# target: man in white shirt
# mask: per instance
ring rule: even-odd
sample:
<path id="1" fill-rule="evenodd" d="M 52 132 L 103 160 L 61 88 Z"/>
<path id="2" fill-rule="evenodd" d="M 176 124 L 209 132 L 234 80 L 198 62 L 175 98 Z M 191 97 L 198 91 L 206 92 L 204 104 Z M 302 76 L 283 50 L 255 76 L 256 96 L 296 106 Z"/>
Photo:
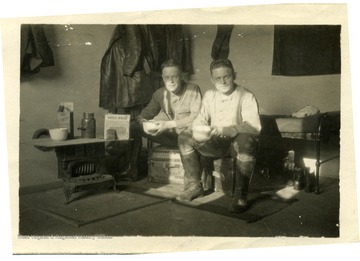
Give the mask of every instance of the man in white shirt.
<path id="1" fill-rule="evenodd" d="M 193 122 L 193 129 L 197 126 L 210 126 L 211 132 L 207 141 L 200 141 L 195 139 L 191 130 L 187 130 L 181 133 L 178 140 L 187 183 L 186 182 L 184 192 L 177 196 L 176 200 L 183 201 L 190 201 L 205 194 L 201 183 L 202 166 L 200 156 L 216 158 L 224 157 L 229 155 L 236 160 L 236 174 L 234 195 L 230 204 L 229 210 L 232 212 L 243 212 L 248 208 L 247 196 L 250 179 L 254 169 L 257 146 L 257 137 L 261 131 L 261 126 L 257 101 L 253 93 L 244 87 L 235 83 L 236 75 L 231 61 L 226 59 L 221 59 L 212 62 L 210 66 L 211 78 L 212 83 L 215 85 L 215 89 L 207 91 L 202 102 L 202 106 L 198 115 Z"/>

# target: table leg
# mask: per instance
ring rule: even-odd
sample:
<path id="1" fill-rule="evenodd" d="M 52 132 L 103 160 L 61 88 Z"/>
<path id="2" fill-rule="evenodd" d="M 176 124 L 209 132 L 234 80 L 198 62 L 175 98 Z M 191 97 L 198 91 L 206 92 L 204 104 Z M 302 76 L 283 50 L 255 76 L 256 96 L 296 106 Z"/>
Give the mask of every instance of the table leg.
<path id="1" fill-rule="evenodd" d="M 64 190 L 65 200 L 66 198 L 65 204 L 69 204 L 71 196 L 74 192 L 75 191 L 75 187 L 65 183 L 64 185 L 63 192 Z"/>

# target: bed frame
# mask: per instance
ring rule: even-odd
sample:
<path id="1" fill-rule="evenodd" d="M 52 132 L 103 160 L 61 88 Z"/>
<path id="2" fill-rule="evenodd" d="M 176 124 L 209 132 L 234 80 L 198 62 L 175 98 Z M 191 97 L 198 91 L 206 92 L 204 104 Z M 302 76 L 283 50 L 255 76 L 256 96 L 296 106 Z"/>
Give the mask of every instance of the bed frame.
<path id="1" fill-rule="evenodd" d="M 294 142 L 303 146 L 307 146 L 308 143 L 315 144 L 315 176 L 314 193 L 319 195 L 320 191 L 319 177 L 321 165 L 329 161 L 339 157 L 339 154 L 330 158 L 322 159 L 321 158 L 322 143 L 323 144 L 329 141 L 331 134 L 339 139 L 340 129 L 340 114 L 339 110 L 334 112 L 327 112 L 299 118 L 283 115 L 261 115 L 262 131 L 259 137 L 260 145 L 260 149 L 277 149 L 285 151 L 291 149 L 292 149 Z"/>

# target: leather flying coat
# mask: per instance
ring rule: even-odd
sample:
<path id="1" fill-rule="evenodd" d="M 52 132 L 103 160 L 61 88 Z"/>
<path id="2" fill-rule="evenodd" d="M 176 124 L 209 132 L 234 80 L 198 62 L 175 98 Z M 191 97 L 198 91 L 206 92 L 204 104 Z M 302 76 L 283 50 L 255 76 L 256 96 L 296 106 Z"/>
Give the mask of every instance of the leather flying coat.
<path id="1" fill-rule="evenodd" d="M 186 37 L 182 25 L 117 25 L 115 29 L 107 50 L 101 62 L 100 97 L 99 106 L 106 109 L 119 108 L 128 108 L 139 105 L 147 104 L 150 100 L 155 89 L 150 74 L 154 72 L 161 74 L 160 64 L 169 59 L 176 59 L 182 66 L 182 70 L 189 73 L 193 72 L 190 46 L 191 48 L 190 37 Z"/>
<path id="2" fill-rule="evenodd" d="M 115 29 L 107 50 L 102 60 L 101 65 L 100 94 L 99 106 L 106 109 L 113 108 L 125 108 L 134 106 L 144 104 L 149 102 L 154 91 L 149 74 L 152 69 L 156 66 L 156 44 L 145 45 L 145 37 L 149 43 L 152 41 L 151 33 L 145 25 L 118 25 Z"/>

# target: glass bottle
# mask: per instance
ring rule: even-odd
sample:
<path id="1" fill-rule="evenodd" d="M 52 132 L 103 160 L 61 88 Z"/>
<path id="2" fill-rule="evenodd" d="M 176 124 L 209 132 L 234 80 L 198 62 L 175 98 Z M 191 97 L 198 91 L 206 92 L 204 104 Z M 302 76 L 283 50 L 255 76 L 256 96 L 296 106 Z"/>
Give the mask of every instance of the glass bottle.
<path id="1" fill-rule="evenodd" d="M 86 138 L 96 138 L 96 121 L 94 117 L 94 113 L 88 113 L 87 121 L 86 134 Z"/>

